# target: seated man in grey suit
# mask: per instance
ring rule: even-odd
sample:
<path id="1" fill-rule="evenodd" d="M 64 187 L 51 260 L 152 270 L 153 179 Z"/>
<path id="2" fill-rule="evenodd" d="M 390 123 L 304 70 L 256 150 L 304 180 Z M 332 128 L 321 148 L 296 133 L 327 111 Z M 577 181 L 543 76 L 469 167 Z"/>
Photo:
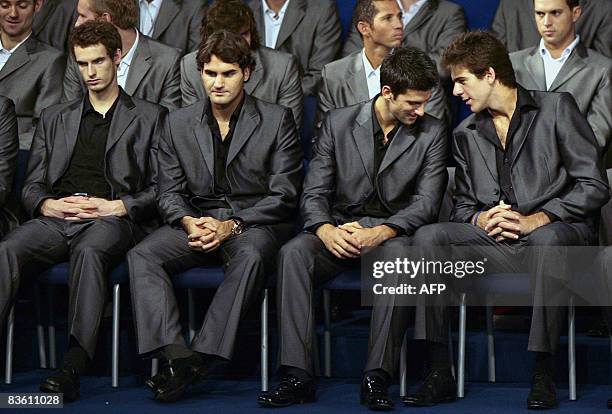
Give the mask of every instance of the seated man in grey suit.
<path id="1" fill-rule="evenodd" d="M 380 246 L 385 255 L 400 257 L 406 246 L 411 245 L 411 236 L 421 226 L 435 221 L 447 181 L 446 167 L 448 147 L 446 128 L 438 119 L 425 114 L 424 107 L 438 81 L 435 63 L 421 50 L 414 48 L 399 48 L 385 58 L 381 66 L 381 93 L 368 102 L 329 111 L 322 124 L 304 185 L 301 207 L 305 230 L 283 247 L 278 258 L 278 309 L 280 332 L 280 362 L 283 379 L 277 389 L 258 397 L 260 406 L 280 407 L 302 402 L 314 401 L 316 388 L 312 361 L 313 305 L 314 289 L 332 278 L 341 271 L 360 266 L 359 258 L 371 248 Z M 406 323 L 391 323 L 391 317 L 395 319 L 393 297 L 388 297 L 375 302 L 370 328 L 369 354 L 361 389 L 361 401 L 373 410 L 393 410 L 393 400 L 387 395 L 387 389 L 395 371 Z M 427 329 L 424 325 L 416 324 L 417 336 Z"/>
<path id="2" fill-rule="evenodd" d="M 41 383 L 41 391 L 63 393 L 66 400 L 73 400 L 79 397 L 79 376 L 88 366 L 94 355 L 98 330 L 105 305 L 107 276 L 124 258 L 125 253 L 144 235 L 145 230 L 157 224 L 155 180 L 157 142 L 166 113 L 165 108 L 129 96 L 118 87 L 116 77 L 121 54 L 121 39 L 116 29 L 107 22 L 90 22 L 73 30 L 70 39 L 74 56 L 89 91 L 83 98 L 66 103 L 58 104 L 44 110 L 34 136 L 21 201 L 31 219 L 10 233 L 0 244 L 0 319 L 5 318 L 20 285 L 22 275 L 35 274 L 59 262 L 70 261 L 68 327 L 70 343 L 61 369 Z"/>
<path id="3" fill-rule="evenodd" d="M 252 10 L 240 0 L 223 0 L 212 3 L 208 8 L 202 20 L 202 41 L 205 42 L 208 37 L 216 31 L 224 29 L 242 35 L 250 46 L 254 63 L 254 67 L 249 79 L 244 86 L 246 93 L 258 99 L 271 103 L 282 105 L 291 109 L 298 128 L 302 126 L 303 98 L 298 66 L 295 57 L 287 53 L 261 46 Z M 197 68 L 196 57 L 198 52 L 192 52 L 184 57 L 181 62 L 181 89 L 184 107 L 206 98 L 201 76 Z"/>
<path id="4" fill-rule="evenodd" d="M 528 349 L 536 353 L 536 365 L 527 404 L 530 409 L 554 408 L 557 403 L 553 375 L 553 357 L 558 345 L 562 318 L 562 308 L 546 306 L 545 288 L 555 279 L 550 273 L 552 260 L 562 264 L 563 259 L 551 249 L 546 249 L 547 255 L 533 254 L 534 246 L 572 246 L 589 245 L 597 242 L 596 224 L 600 209 L 609 198 L 609 189 L 596 138 L 570 94 L 528 91 L 517 84 L 510 60 L 504 45 L 489 32 L 471 32 L 457 38 L 445 52 L 444 61 L 449 66 L 454 84 L 453 93 L 469 105 L 474 114 L 463 121 L 454 131 L 453 152 L 457 167 L 455 175 L 456 187 L 451 222 L 423 226 L 414 236 L 414 246 L 468 246 L 478 255 L 486 255 L 489 265 L 501 271 L 516 273 L 519 261 L 524 260 L 533 280 L 533 307 Z M 431 405 L 444 401 L 456 391 L 452 385 L 448 352 L 433 352 L 430 363 L 431 369 L 421 388 L 405 401 L 412 405 Z M 435 329 L 440 335 L 428 337 L 430 349 L 446 350 L 447 330 Z"/>
<path id="5" fill-rule="evenodd" d="M 129 95 L 155 103 L 160 104 L 171 110 L 178 108 L 181 104 L 180 89 L 180 54 L 176 49 L 153 40 L 141 34 L 136 28 L 138 21 L 138 9 L 135 1 L 115 0 L 79 0 L 77 26 L 91 20 L 103 20 L 112 23 L 120 33 L 123 53 L 122 58 L 118 71 L 118 84 Z M 79 75 L 77 66 L 73 59 L 69 59 L 64 82 L 64 91 L 63 100 L 68 101 L 79 98 L 85 94 L 87 89 L 85 82 Z"/>
<path id="6" fill-rule="evenodd" d="M 68 56 L 68 37 L 76 19 L 76 12 L 78 0 L 43 0 L 43 4 L 41 10 L 35 14 L 33 24 L 33 33 L 37 39 L 61 51 Z"/>
<path id="7" fill-rule="evenodd" d="M 369 100 L 380 92 L 380 66 L 384 58 L 395 48 L 401 44 L 403 36 L 402 12 L 395 0 L 359 0 L 355 8 L 353 23 L 363 40 L 363 49 L 355 52 L 341 59 L 325 65 L 322 71 L 322 83 L 319 93 L 317 119 L 321 121 L 324 113 L 331 109 L 344 107 Z M 442 87 L 438 84 L 434 89 L 425 107 L 426 114 L 432 115 L 448 124 L 450 116 L 446 98 Z"/>
<path id="8" fill-rule="evenodd" d="M 65 63 L 61 52 L 37 40 L 32 34 L 33 17 L 42 5 L 42 0 L 7 0 L 0 3 L 0 94 L 11 99 L 15 104 L 19 132 L 20 148 L 26 150 L 30 148 L 34 128 L 42 110 L 47 107 L 57 103 L 61 100 L 62 90 L 59 80 L 63 78 Z"/>
<path id="9" fill-rule="evenodd" d="M 428 53 L 431 58 L 436 62 L 441 79 L 448 78 L 448 74 L 441 63 L 441 56 L 444 50 L 456 36 L 466 31 L 466 21 L 462 7 L 450 1 L 442 0 L 396 0 L 402 11 L 404 31 L 402 45 L 416 47 Z M 355 25 L 351 30 L 342 51 L 342 55 L 346 56 L 362 48 L 362 40 Z"/>
<path id="10" fill-rule="evenodd" d="M 265 46 L 292 54 L 296 57 L 299 65 L 304 95 L 316 96 L 319 87 L 322 67 L 336 58 L 341 48 L 341 35 L 342 29 L 337 10 L 335 0 L 245 0 L 254 13 L 257 29 Z"/>
<path id="11" fill-rule="evenodd" d="M 7 234 L 10 230 L 18 224 L 14 209 L 8 208 L 7 203 L 11 194 L 15 174 L 17 167 L 18 143 L 18 131 L 14 105 L 10 99 L 0 96 L 0 238 Z M 0 319 L 0 327 L 4 320 Z"/>
<path id="12" fill-rule="evenodd" d="M 541 38 L 534 20 L 534 0 L 500 0 L 492 25 L 492 31 L 506 46 L 509 52 L 513 52 L 537 46 Z M 612 9 L 609 0 L 580 0 L 582 14 L 576 25 L 576 31 L 580 35 L 582 44 L 587 48 L 592 49 L 612 59 Z M 568 6 L 574 1 L 567 1 Z"/>
<path id="13" fill-rule="evenodd" d="M 166 224 L 130 251 L 128 261 L 139 354 L 162 357 L 169 361 L 159 374 L 145 381 L 159 402 L 171 402 L 180 399 L 186 388 L 207 374 L 216 363 L 232 359 L 240 319 L 260 293 L 265 277 L 272 270 L 276 253 L 292 233 L 302 181 L 302 153 L 293 117 L 289 109 L 253 98 L 244 92 L 243 85 L 249 78 L 253 63 L 249 46 L 240 35 L 226 31 L 218 31 L 207 38 L 198 53 L 198 62 L 208 99 L 171 113 L 167 130 L 159 149 L 158 207 Z M 202 326 L 190 345 L 186 344 L 181 332 L 178 306 L 172 284 L 172 276 L 194 267 L 222 263 L 225 275 L 208 309 Z"/>
<path id="14" fill-rule="evenodd" d="M 535 18 L 538 30 L 542 37 L 539 45 L 509 54 L 515 73 L 517 82 L 529 90 L 568 92 L 574 97 L 582 114 L 586 117 L 593 131 L 602 152 L 609 146 L 612 133 L 612 60 L 584 46 L 581 36 L 576 35 L 575 24 L 582 19 L 579 0 L 534 0 Z"/>
<path id="15" fill-rule="evenodd" d="M 153 39 L 178 49 L 184 54 L 197 49 L 200 39 L 200 30 L 201 12 L 203 7 L 207 2 L 203 0 L 138 0 L 140 13 L 139 16 L 139 29 L 141 33 Z"/>

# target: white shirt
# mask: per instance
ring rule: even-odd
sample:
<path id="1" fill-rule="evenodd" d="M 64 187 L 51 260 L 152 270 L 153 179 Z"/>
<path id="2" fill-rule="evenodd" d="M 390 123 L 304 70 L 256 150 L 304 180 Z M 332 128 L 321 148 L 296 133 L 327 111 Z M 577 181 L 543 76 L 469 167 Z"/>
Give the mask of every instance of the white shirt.
<path id="1" fill-rule="evenodd" d="M 118 83 L 121 88 L 125 89 L 125 85 L 127 80 L 131 63 L 139 42 L 139 33 L 136 29 L 136 39 L 134 43 L 128 52 L 124 56 L 120 62 L 117 73 L 117 79 Z"/>
<path id="2" fill-rule="evenodd" d="M 362 51 L 362 59 L 365 71 L 368 89 L 369 100 L 371 99 L 379 93 L 381 89 L 380 84 L 380 66 L 374 70 L 365 53 L 365 47 Z"/>
<path id="3" fill-rule="evenodd" d="M 419 0 L 411 6 L 410 6 L 408 10 L 404 10 L 401 0 L 396 0 L 403 14 L 402 17 L 403 22 L 403 26 L 406 27 L 411 20 L 417 13 L 426 2 L 428 0 Z"/>
<path id="4" fill-rule="evenodd" d="M 148 36 L 152 36 L 154 29 L 155 23 L 161 7 L 163 0 L 153 0 L 150 2 L 146 0 L 140 0 L 139 3 L 140 14 L 140 18 L 139 29 L 143 34 Z"/>
<path id="5" fill-rule="evenodd" d="M 579 42 L 580 36 L 577 35 L 575 40 L 564 50 L 558 59 L 554 59 L 546 47 L 542 38 L 539 46 L 544 65 L 547 91 L 550 88 L 559 72 L 566 61 Z"/>
<path id="6" fill-rule="evenodd" d="M 265 45 L 270 48 L 275 48 L 277 39 L 284 16 L 290 0 L 287 0 L 279 11 L 278 15 L 271 9 L 269 7 L 266 0 L 262 0 L 262 5 L 264 14 L 265 34 Z"/>
<path id="7" fill-rule="evenodd" d="M 5 49 L 2 43 L 1 36 L 0 39 L 0 72 L 2 69 L 19 46 L 21 46 L 31 35 L 31 33 L 19 43 L 10 50 Z"/>

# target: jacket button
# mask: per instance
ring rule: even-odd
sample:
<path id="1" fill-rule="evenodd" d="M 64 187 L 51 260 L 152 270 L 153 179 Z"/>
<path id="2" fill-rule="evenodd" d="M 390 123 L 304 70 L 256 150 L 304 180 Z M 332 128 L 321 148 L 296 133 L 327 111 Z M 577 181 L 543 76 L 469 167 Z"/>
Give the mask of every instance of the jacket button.
<path id="1" fill-rule="evenodd" d="M 493 193 L 494 195 L 498 195 L 499 194 L 499 190 L 497 189 L 495 189 Z"/>

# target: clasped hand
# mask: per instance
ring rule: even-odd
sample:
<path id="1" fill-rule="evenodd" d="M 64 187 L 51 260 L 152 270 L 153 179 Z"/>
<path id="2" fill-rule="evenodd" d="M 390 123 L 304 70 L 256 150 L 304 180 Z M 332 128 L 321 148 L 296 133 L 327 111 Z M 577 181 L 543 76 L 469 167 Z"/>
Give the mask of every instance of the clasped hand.
<path id="1" fill-rule="evenodd" d="M 42 216 L 60 218 L 72 221 L 77 221 L 85 219 L 93 219 L 102 217 L 113 216 L 121 217 L 127 215 L 127 212 L 124 203 L 120 200 L 107 200 L 102 198 L 78 196 L 71 196 L 58 199 L 47 199 L 43 201 L 40 209 Z"/>
<path id="2" fill-rule="evenodd" d="M 343 259 L 357 258 L 361 256 L 363 249 L 370 247 L 375 247 L 381 244 L 387 240 L 397 235 L 396 231 L 390 227 L 385 225 L 381 225 L 370 228 L 365 228 L 357 222 L 350 222 L 336 227 L 330 224 L 324 224 L 317 229 L 316 234 L 323 242 L 325 246 L 332 254 L 338 258 Z"/>
<path id="3" fill-rule="evenodd" d="M 211 217 L 203 217 L 197 218 L 188 216 L 182 219 L 182 224 L 185 231 L 188 235 L 188 247 L 194 250 L 201 250 L 205 252 L 209 252 L 214 250 L 220 246 L 226 239 L 230 237 L 234 222 L 232 220 L 220 221 Z"/>
<path id="4" fill-rule="evenodd" d="M 516 240 L 531 233 L 538 228 L 551 222 L 548 216 L 542 212 L 535 213 L 526 216 L 512 210 L 510 205 L 506 204 L 501 200 L 500 204 L 488 210 L 483 212 L 478 216 L 477 225 L 487 231 L 488 235 L 495 238 L 498 242 L 506 240 Z"/>

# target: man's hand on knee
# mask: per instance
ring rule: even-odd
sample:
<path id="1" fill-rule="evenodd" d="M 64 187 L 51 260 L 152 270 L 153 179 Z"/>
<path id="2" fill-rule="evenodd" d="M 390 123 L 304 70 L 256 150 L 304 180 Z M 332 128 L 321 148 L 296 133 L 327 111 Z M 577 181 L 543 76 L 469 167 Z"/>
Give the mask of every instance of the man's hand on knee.
<path id="1" fill-rule="evenodd" d="M 340 259 L 359 258 L 361 246 L 359 241 L 354 237 L 348 231 L 330 224 L 324 224 L 317 229 L 316 234 L 323 242 L 328 250 L 335 256 Z"/>

